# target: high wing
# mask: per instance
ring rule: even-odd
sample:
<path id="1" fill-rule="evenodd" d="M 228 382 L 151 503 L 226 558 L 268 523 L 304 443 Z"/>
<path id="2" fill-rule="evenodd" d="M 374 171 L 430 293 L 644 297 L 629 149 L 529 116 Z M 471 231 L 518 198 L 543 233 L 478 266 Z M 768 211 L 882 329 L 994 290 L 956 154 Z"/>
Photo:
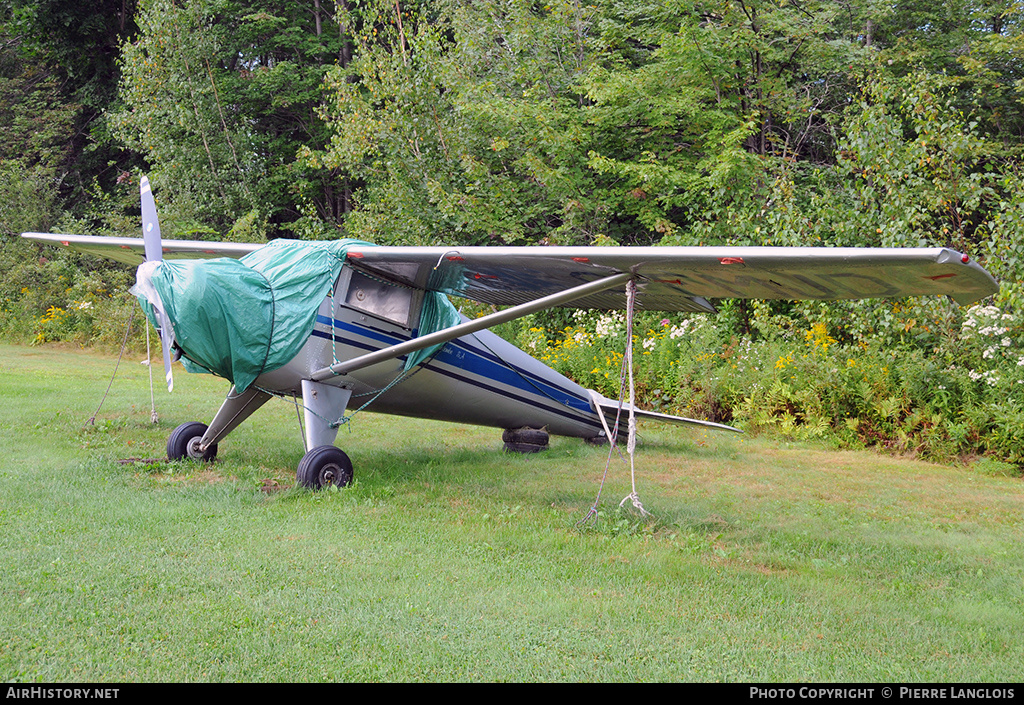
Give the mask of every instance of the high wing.
<path id="1" fill-rule="evenodd" d="M 639 289 L 637 306 L 651 310 L 678 311 L 711 311 L 707 298 L 802 299 L 852 299 L 922 295 L 948 295 L 961 304 L 972 303 L 998 291 L 998 284 L 983 268 L 956 251 L 944 248 L 888 249 L 872 248 L 674 247 L 381 247 L 348 253 L 353 265 L 407 285 L 438 291 L 494 305 L 515 305 L 566 289 L 571 286 L 625 272 L 635 275 Z M 619 309 L 625 306 L 625 286 L 619 286 L 566 304 L 576 308 Z"/>
<path id="2" fill-rule="evenodd" d="M 398 283 L 496 305 L 517 305 L 620 273 L 634 274 L 639 290 L 637 305 L 647 310 L 713 312 L 709 298 L 800 299 L 851 299 L 946 294 L 962 305 L 972 303 L 998 291 L 998 284 L 983 268 L 962 254 L 948 248 L 709 247 L 398 247 L 376 246 L 348 251 L 348 261 L 353 267 Z M 133 264 L 144 261 L 143 239 L 26 233 L 22 236 Z M 260 247 L 256 244 L 163 240 L 165 258 L 240 257 Z M 619 285 L 564 304 L 576 308 L 619 309 L 625 307 L 625 285 Z"/>
<path id="3" fill-rule="evenodd" d="M 40 242 L 67 247 L 74 250 L 136 266 L 140 265 L 146 260 L 144 239 L 140 238 L 131 238 L 27 232 L 20 235 L 24 238 Z M 227 257 L 239 258 L 259 248 L 262 244 L 252 243 L 212 242 L 162 239 L 163 258 L 168 259 L 187 259 Z"/>

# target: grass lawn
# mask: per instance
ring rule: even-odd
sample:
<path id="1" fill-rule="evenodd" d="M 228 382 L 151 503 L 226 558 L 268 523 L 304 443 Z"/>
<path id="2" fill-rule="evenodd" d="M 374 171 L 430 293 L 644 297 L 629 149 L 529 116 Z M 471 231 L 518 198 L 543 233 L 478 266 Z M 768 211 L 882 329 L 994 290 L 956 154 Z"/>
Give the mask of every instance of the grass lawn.
<path id="1" fill-rule="evenodd" d="M 136 358 L 125 360 L 95 425 L 82 428 L 106 389 L 115 358 L 73 350 L 0 346 L 0 658 L 0 677 L 9 681 L 202 681 L 435 680 L 530 681 L 1020 681 L 1024 654 L 1024 482 L 971 469 L 757 438 L 648 425 L 637 458 L 639 495 L 656 520 L 647 524 L 614 510 L 630 487 L 627 466 L 613 463 L 600 522 L 589 530 L 576 527 L 596 495 L 607 452 L 572 439 L 553 439 L 549 452 L 523 457 L 502 454 L 500 431 L 361 413 L 337 441 L 354 459 L 357 483 L 344 491 L 313 493 L 294 490 L 294 471 L 302 452 L 294 406 L 274 400 L 221 443 L 216 464 L 120 461 L 163 458 L 167 434 L 181 422 L 211 419 L 227 387 L 223 380 L 176 371 L 176 392 L 156 391 L 159 424 L 151 424 L 147 370 Z"/>

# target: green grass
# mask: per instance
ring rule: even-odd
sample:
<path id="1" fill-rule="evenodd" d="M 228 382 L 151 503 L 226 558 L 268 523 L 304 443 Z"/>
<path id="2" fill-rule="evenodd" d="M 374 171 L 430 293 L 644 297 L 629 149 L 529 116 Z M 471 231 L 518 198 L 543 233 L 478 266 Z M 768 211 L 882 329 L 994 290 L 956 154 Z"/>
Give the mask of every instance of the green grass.
<path id="1" fill-rule="evenodd" d="M 596 495 L 607 453 L 570 439 L 554 439 L 548 453 L 525 457 L 505 456 L 498 431 L 361 413 L 337 441 L 355 462 L 357 484 L 340 492 L 306 493 L 292 488 L 301 447 L 294 407 L 274 400 L 223 442 L 213 466 L 161 462 L 167 435 L 179 422 L 210 419 L 227 387 L 223 381 L 178 371 L 174 395 L 157 390 L 158 425 L 150 423 L 147 368 L 126 360 L 95 425 L 82 429 L 106 388 L 115 359 L 73 350 L 0 346 L 0 660 L 0 678 L 17 681 L 236 681 L 390 680 L 1018 681 L 1024 657 L 1024 492 L 1023 481 L 991 472 L 756 438 L 647 426 L 637 460 L 640 496 L 656 520 L 644 523 L 614 510 L 630 487 L 627 468 L 613 464 L 600 521 L 591 529 L 576 528 Z"/>

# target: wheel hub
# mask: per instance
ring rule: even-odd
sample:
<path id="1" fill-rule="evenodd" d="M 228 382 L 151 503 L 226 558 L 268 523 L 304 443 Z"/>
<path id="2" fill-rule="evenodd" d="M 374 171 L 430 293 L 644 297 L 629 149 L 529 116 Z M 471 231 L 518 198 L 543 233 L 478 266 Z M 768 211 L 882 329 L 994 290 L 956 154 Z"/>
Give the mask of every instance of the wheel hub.
<path id="1" fill-rule="evenodd" d="M 187 452 L 190 457 L 196 459 L 202 459 L 204 454 L 201 449 L 200 446 L 202 438 L 197 436 L 188 441 L 187 448 Z"/>
<path id="2" fill-rule="evenodd" d="M 325 485 L 334 483 L 341 470 L 336 464 L 332 464 L 325 467 L 321 473 L 322 483 Z"/>

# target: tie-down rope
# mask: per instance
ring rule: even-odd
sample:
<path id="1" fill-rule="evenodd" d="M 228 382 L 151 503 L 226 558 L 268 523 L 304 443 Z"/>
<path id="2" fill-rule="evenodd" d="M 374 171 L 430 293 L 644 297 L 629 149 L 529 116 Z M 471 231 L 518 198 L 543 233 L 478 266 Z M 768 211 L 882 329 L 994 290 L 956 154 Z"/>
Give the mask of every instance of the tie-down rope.
<path id="1" fill-rule="evenodd" d="M 83 430 L 90 425 L 95 425 L 96 418 L 108 396 L 119 367 L 127 348 L 135 313 L 135 306 L 130 306 L 129 315 L 117 362 L 114 367 L 112 375 L 105 392 L 102 396 L 98 406 L 92 415 L 83 425 Z M 147 335 L 147 365 L 149 369 L 151 400 L 151 420 L 155 425 L 159 420 L 155 407 L 155 401 L 153 387 L 149 332 L 149 326 L 147 322 L 145 326 Z"/>
<path id="2" fill-rule="evenodd" d="M 619 403 L 615 421 L 616 432 L 612 434 L 599 401 L 599 396 L 596 392 L 590 391 L 591 400 L 604 429 L 605 434 L 609 441 L 609 451 L 605 469 L 595 501 L 584 518 L 577 523 L 580 527 L 592 519 L 596 522 L 600 499 L 611 463 L 613 454 L 617 450 L 619 424 L 623 409 L 623 398 L 627 382 L 629 388 L 628 411 L 628 428 L 626 449 L 629 456 L 631 479 L 631 493 L 624 497 L 619 504 L 620 509 L 628 500 L 645 518 L 651 514 L 643 507 L 636 490 L 635 467 L 635 453 L 637 424 L 634 409 L 635 387 L 633 373 L 633 327 L 636 293 L 636 282 L 630 278 L 626 286 L 627 301 L 626 312 L 626 342 L 620 373 Z"/>

